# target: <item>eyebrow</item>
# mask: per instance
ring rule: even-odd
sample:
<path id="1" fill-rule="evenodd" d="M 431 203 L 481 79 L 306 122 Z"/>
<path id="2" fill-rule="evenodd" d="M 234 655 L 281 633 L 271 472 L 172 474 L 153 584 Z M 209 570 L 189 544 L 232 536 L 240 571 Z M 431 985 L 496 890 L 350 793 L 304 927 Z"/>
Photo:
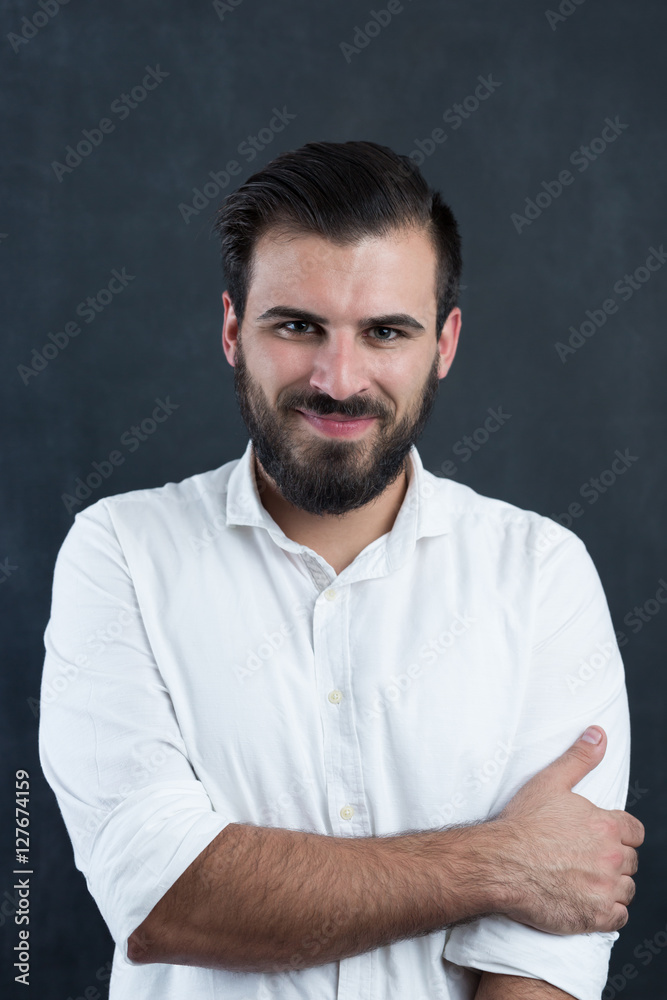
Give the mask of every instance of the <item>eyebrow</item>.
<path id="1" fill-rule="evenodd" d="M 281 305 L 270 308 L 256 318 L 256 323 L 276 318 L 289 317 L 293 320 L 327 325 L 329 321 L 324 317 L 304 309 Z M 404 326 L 415 330 L 424 331 L 425 327 L 413 317 L 406 313 L 393 313 L 372 317 L 362 318 L 357 325 L 359 329 L 378 326 Z"/>

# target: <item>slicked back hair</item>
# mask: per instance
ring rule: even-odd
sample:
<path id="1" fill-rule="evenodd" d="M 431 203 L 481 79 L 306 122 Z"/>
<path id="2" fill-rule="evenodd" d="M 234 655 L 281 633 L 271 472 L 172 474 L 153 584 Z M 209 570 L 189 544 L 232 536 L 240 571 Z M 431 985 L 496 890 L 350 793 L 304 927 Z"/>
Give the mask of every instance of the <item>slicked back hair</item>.
<path id="1" fill-rule="evenodd" d="M 458 302 L 462 262 L 460 233 L 453 213 L 437 191 L 431 190 L 412 159 L 371 141 L 310 142 L 295 150 L 283 152 L 226 197 L 217 212 L 212 227 L 220 239 L 222 264 L 228 290 L 241 328 L 253 272 L 253 251 L 260 237 L 270 231 L 283 235 L 319 235 L 338 245 L 351 245 L 369 236 L 386 237 L 400 229 L 422 230 L 431 239 L 436 255 L 436 336 L 438 340 L 446 318 Z"/>

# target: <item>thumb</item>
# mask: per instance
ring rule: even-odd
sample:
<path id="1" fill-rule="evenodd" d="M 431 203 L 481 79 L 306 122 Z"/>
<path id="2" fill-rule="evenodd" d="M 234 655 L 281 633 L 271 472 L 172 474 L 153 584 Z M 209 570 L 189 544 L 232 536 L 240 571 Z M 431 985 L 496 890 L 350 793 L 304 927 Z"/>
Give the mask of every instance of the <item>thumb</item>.
<path id="1" fill-rule="evenodd" d="M 607 739 L 605 731 L 599 726 L 592 725 L 559 757 L 543 770 L 544 776 L 554 779 L 571 790 L 581 779 L 600 763 L 606 751 Z"/>

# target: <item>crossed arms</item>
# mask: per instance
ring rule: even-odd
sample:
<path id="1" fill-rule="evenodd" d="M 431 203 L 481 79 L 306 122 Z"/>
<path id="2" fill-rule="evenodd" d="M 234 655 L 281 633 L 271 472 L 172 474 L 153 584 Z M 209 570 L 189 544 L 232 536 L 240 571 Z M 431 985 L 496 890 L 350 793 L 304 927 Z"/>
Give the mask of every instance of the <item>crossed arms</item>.
<path id="1" fill-rule="evenodd" d="M 617 808 L 626 798 L 629 733 L 619 657 L 585 683 L 577 677 L 569 710 L 545 711 L 546 692 L 564 683 L 564 672 L 575 667 L 577 653 L 608 633 L 611 624 L 598 580 L 580 549 L 547 575 L 556 582 L 539 594 L 544 619 L 536 629 L 529 684 L 520 708 L 532 729 L 521 733 L 522 756 L 504 777 L 507 788 L 519 789 L 497 817 L 471 826 L 376 837 L 333 837 L 234 822 L 237 806 L 220 795 L 214 811 L 204 785 L 196 779 L 166 686 L 147 639 L 131 575 L 104 509 L 81 515 L 61 555 L 51 623 L 47 634 L 46 689 L 66 669 L 64 690 L 41 706 L 40 757 L 72 834 L 76 859 L 116 939 L 136 964 L 158 962 L 247 971 L 319 965 L 448 927 L 444 958 L 479 971 L 501 963 L 486 961 L 495 929 L 504 928 L 512 975 L 483 974 L 477 1000 L 504 996 L 574 996 L 594 1000 L 600 966 L 598 950 L 596 982 L 580 985 L 595 943 L 578 935 L 623 927 L 633 894 L 638 848 L 644 837 L 642 824 Z M 107 645 L 93 664 L 77 657 L 82 636 L 122 614 L 128 615 L 119 640 Z M 607 746 L 575 743 L 563 759 L 560 732 L 579 733 L 589 721 L 604 724 L 610 732 L 610 750 L 598 771 Z M 131 753 L 138 740 L 161 754 L 161 770 L 129 781 L 137 764 Z M 556 968 L 562 955 L 571 975 L 557 978 L 561 990 L 536 978 Z M 584 576 L 589 581 L 571 592 L 570 579 Z M 581 779 L 581 795 L 571 792 Z M 89 565 L 96 558 L 93 583 Z M 105 755 L 96 753 L 101 737 Z"/>
<path id="2" fill-rule="evenodd" d="M 173 885 L 129 938 L 128 957 L 135 963 L 163 962 L 256 972 L 298 969 L 331 962 L 391 943 L 495 913 L 558 935 L 620 929 L 628 919 L 627 907 L 634 895 L 637 851 L 645 836 L 641 822 L 622 810 L 603 810 L 570 789 L 605 755 L 606 734 L 597 746 L 580 740 L 523 786 L 497 818 L 485 823 L 390 837 L 339 838 L 230 822 Z M 484 972 L 476 995 L 477 999 L 568 997 L 567 993 L 543 981 Z"/>

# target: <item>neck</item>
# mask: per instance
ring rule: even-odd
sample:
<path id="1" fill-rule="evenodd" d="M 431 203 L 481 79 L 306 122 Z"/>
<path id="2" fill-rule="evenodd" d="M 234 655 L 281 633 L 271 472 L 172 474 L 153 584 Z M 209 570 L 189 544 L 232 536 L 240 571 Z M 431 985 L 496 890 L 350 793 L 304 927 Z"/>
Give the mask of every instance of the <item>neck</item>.
<path id="1" fill-rule="evenodd" d="M 397 478 L 374 500 L 365 506 L 341 515 L 315 515 L 294 506 L 283 497 L 272 478 L 267 474 L 252 449 L 256 482 L 263 506 L 288 538 L 310 548 L 322 556 L 338 574 L 368 545 L 391 530 L 406 493 L 409 483 L 410 458 L 406 458 L 406 467 Z"/>

